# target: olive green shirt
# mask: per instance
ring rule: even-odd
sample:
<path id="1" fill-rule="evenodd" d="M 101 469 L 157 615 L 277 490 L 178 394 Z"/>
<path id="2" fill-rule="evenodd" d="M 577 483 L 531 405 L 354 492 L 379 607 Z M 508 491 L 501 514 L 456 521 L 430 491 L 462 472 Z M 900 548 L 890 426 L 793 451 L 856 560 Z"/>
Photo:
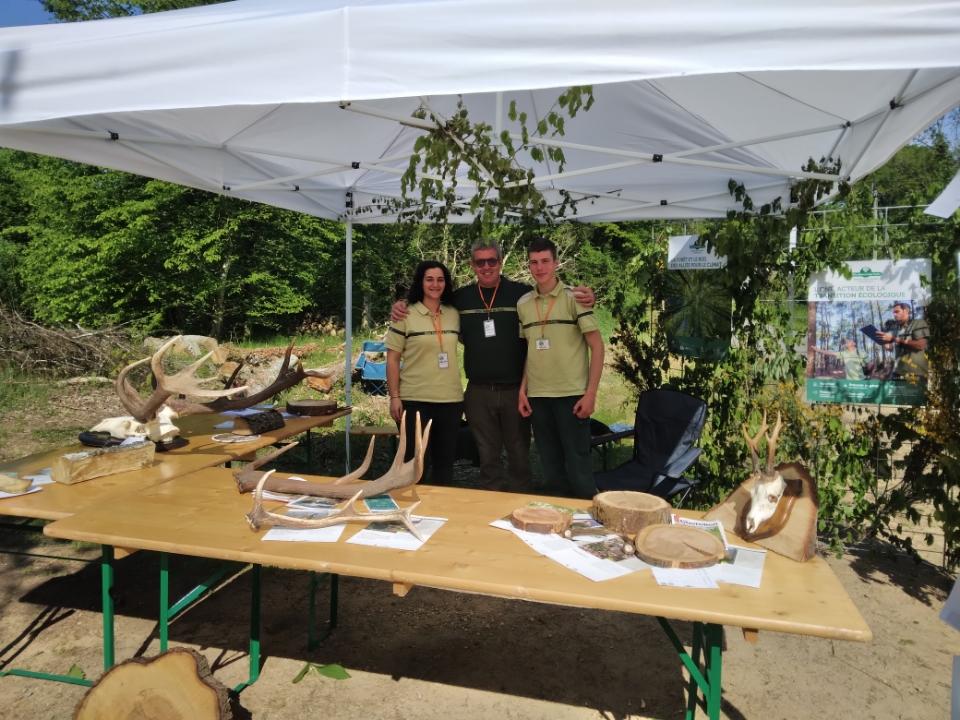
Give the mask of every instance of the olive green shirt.
<path id="1" fill-rule="evenodd" d="M 521 297 L 517 304 L 522 336 L 526 338 L 528 345 L 526 364 L 527 397 L 563 397 L 584 395 L 589 378 L 589 349 L 583 334 L 599 330 L 593 311 L 577 304 L 574 300 L 572 290 L 559 281 L 551 292 L 543 295 L 534 290 Z M 538 349 L 538 342 L 544 340 L 550 345 L 547 349 Z"/>
<path id="2" fill-rule="evenodd" d="M 440 309 L 440 325 L 442 332 L 439 341 L 431 311 L 420 302 L 413 304 L 406 318 L 399 322 L 391 323 L 386 339 L 387 348 L 401 353 L 400 382 L 399 395 L 402 400 L 428 402 L 459 402 L 463 400 L 459 361 L 457 356 L 460 324 L 458 311 L 451 306 L 442 305 Z M 442 352 L 447 353 L 447 367 L 439 368 L 439 357 L 442 343 Z"/>

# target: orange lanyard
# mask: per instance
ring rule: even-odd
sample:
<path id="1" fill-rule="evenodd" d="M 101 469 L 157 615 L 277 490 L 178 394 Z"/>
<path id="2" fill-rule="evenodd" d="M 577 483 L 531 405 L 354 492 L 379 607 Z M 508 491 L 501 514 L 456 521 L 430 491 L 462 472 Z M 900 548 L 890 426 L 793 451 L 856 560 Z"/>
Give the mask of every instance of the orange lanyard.
<path id="1" fill-rule="evenodd" d="M 495 300 L 496 295 L 500 285 L 500 281 L 498 278 L 498 282 L 495 287 L 489 304 L 485 301 L 479 282 L 477 285 L 481 301 L 487 312 L 487 318 L 489 319 Z"/>
<path id="2" fill-rule="evenodd" d="M 545 315 L 541 315 L 541 305 L 538 297 L 534 304 L 536 309 L 541 330 L 541 338 L 545 337 L 545 326 L 549 318 L 550 314 L 559 295 L 554 295 L 551 299 L 547 308 Z"/>
<path id="3" fill-rule="evenodd" d="M 433 324 L 436 338 L 437 338 L 440 351 L 443 352 L 442 336 L 443 334 L 440 311 L 438 309 L 438 312 L 432 315 Z"/>

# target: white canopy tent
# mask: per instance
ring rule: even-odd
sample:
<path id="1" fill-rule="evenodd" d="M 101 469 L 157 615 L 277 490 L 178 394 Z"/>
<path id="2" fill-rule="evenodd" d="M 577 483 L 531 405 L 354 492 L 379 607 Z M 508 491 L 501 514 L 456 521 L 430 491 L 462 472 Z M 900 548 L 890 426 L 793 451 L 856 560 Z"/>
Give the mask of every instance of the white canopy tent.
<path id="1" fill-rule="evenodd" d="M 561 188 L 580 200 L 578 218 L 589 221 L 677 217 L 721 217 L 737 205 L 727 189 L 731 178 L 743 184 L 757 206 L 779 197 L 786 206 L 791 183 L 806 177 L 856 180 L 880 166 L 902 145 L 960 102 L 960 2 L 913 0 L 590 0 L 240 0 L 153 15 L 69 24 L 0 29 L 0 145 L 100 165 L 333 219 L 351 222 L 391 222 L 395 216 L 378 212 L 354 213 L 400 195 L 399 181 L 418 135 L 431 124 L 410 117 L 421 106 L 445 117 L 462 95 L 471 117 L 512 133 L 520 131 L 505 112 L 512 100 L 535 122 L 549 112 L 562 88 L 593 84 L 596 106 L 566 123 L 566 134 L 548 141 L 564 148 L 567 164 L 561 174 L 553 164 L 526 158 L 548 199 L 559 199 Z M 800 169 L 810 159 L 840 162 L 839 174 L 805 173 Z M 471 185 L 464 180 L 458 187 L 468 197 Z"/>

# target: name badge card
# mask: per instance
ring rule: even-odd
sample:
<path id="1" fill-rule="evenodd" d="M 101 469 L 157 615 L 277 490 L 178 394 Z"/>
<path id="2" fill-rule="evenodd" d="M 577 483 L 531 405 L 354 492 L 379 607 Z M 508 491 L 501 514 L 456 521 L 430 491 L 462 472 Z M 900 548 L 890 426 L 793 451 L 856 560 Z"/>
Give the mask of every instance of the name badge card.
<path id="1" fill-rule="evenodd" d="M 483 325 L 484 335 L 485 338 L 495 337 L 495 324 L 493 319 L 488 319 L 483 321 Z"/>
<path id="2" fill-rule="evenodd" d="M 550 344 L 549 339 L 545 338 L 538 338 L 535 345 L 537 350 L 546 350 L 550 349 Z"/>
<path id="3" fill-rule="evenodd" d="M 438 364 L 440 369 L 447 369 L 449 366 L 449 362 L 448 353 L 444 352 L 440 352 L 438 355 Z"/>

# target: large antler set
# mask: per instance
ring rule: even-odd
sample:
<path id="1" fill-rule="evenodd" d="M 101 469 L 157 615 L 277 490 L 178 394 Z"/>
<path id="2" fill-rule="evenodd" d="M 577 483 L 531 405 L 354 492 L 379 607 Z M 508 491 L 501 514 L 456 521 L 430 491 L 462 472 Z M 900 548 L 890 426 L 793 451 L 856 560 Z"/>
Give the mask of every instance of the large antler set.
<path id="1" fill-rule="evenodd" d="M 753 472 L 752 477 L 756 479 L 751 492 L 750 505 L 743 522 L 745 530 L 750 534 L 756 533 L 761 524 L 773 516 L 786 486 L 784 478 L 775 468 L 775 459 L 779 435 L 782 428 L 782 420 L 779 412 L 772 432 L 768 434 L 766 412 L 764 412 L 762 422 L 756 435 L 751 437 L 745 423 L 742 429 L 744 437 L 751 452 Z M 766 439 L 767 458 L 765 467 L 761 468 L 759 447 L 760 441 Z"/>
<path id="2" fill-rule="evenodd" d="M 208 353 L 174 375 L 167 375 L 163 368 L 164 357 L 168 351 L 182 336 L 177 336 L 170 339 L 151 356 L 129 364 L 120 371 L 116 381 L 116 389 L 121 403 L 131 415 L 142 422 L 147 422 L 153 419 L 162 405 L 166 404 L 180 415 L 214 413 L 251 407 L 297 384 L 307 377 L 323 377 L 324 373 L 314 370 L 305 370 L 299 359 L 294 367 L 290 367 L 293 342 L 286 349 L 283 362 L 276 378 L 266 387 L 256 393 L 246 395 L 247 386 L 234 387 L 218 390 L 202 387 L 203 383 L 217 380 L 217 377 L 197 378 L 196 373 L 213 354 Z M 156 387 L 148 398 L 143 399 L 130 383 L 128 376 L 133 369 L 146 363 L 150 364 Z M 185 398 L 206 399 L 207 402 L 194 402 Z M 227 384 L 232 384 L 235 374 Z"/>
<path id="3" fill-rule="evenodd" d="M 392 490 L 415 485 L 423 476 L 424 460 L 432 424 L 432 419 L 422 430 L 420 415 L 416 414 L 414 457 L 407 461 L 403 460 L 406 451 L 405 412 L 401 418 L 400 438 L 394 460 L 388 471 L 376 480 L 367 481 L 359 480 L 371 464 L 376 439 L 372 437 L 364 461 L 356 470 L 330 483 L 317 483 L 273 477 L 274 471 L 260 472 L 258 468 L 293 447 L 293 443 L 251 463 L 243 469 L 234 473 L 240 493 L 254 491 L 252 510 L 246 517 L 254 531 L 265 524 L 290 528 L 320 528 L 353 520 L 385 522 L 400 521 L 418 538 L 422 539 L 412 524 L 410 514 L 420 501 L 405 509 L 390 512 L 364 513 L 357 510 L 355 504 L 359 499 L 379 495 Z M 348 498 L 329 516 L 317 519 L 297 518 L 264 510 L 262 494 L 265 490 L 288 494 Z"/>

